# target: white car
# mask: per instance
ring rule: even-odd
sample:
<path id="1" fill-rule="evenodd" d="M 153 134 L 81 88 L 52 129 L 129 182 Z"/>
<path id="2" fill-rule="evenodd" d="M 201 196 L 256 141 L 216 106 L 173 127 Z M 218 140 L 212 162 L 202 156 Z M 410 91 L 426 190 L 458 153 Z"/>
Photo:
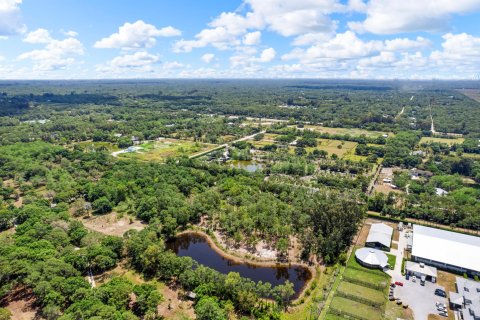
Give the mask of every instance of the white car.
<path id="1" fill-rule="evenodd" d="M 417 280 L 416 276 L 412 276 L 412 282 L 416 282 L 416 278 Z"/>

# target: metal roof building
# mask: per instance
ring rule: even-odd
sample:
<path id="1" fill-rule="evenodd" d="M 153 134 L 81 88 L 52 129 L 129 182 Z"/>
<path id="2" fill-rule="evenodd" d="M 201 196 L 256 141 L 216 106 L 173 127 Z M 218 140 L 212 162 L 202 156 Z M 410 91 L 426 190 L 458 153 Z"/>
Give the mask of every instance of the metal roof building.
<path id="1" fill-rule="evenodd" d="M 468 273 L 474 275 L 480 275 L 480 238 L 463 234 L 417 225 L 413 225 L 413 232 L 412 257 L 413 261 L 421 262 L 438 267 L 438 268 L 450 270 L 461 273 Z"/>
<path id="2" fill-rule="evenodd" d="M 366 246 L 384 249 L 389 249 L 391 245 L 391 241 L 393 233 L 393 228 L 383 223 L 376 223 L 372 224 L 366 241 Z"/>
<path id="3" fill-rule="evenodd" d="M 361 248 L 355 251 L 355 256 L 357 260 L 361 265 L 371 268 L 378 268 L 382 269 L 388 267 L 388 258 L 386 254 L 382 251 L 371 248 Z"/>
<path id="4" fill-rule="evenodd" d="M 465 279 L 461 277 L 456 277 L 456 287 L 458 292 L 449 292 L 449 302 L 451 307 L 460 311 L 464 320 L 480 320 L 480 283 L 469 279 Z"/>
<path id="5" fill-rule="evenodd" d="M 427 279 L 433 282 L 436 282 L 437 276 L 437 268 L 425 265 L 426 264 L 421 263 L 417 263 L 409 261 L 406 261 L 406 273 L 409 275 L 416 276 L 419 278 L 425 277 L 425 279 Z"/>

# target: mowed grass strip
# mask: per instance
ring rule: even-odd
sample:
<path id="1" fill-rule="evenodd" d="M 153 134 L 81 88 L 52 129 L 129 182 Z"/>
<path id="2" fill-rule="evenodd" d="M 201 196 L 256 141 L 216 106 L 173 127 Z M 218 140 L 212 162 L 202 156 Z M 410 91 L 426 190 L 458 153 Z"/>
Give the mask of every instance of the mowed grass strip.
<path id="1" fill-rule="evenodd" d="M 374 286 L 384 288 L 387 286 L 388 280 L 385 276 L 378 275 L 374 273 L 367 272 L 351 268 L 349 268 L 345 270 L 344 275 L 343 275 L 346 280 L 351 279 L 356 280 L 362 283 L 371 284 Z"/>
<path id="2" fill-rule="evenodd" d="M 355 316 L 367 320 L 382 320 L 383 316 L 382 310 L 345 298 L 335 296 L 332 301 L 330 308 L 330 313 L 336 313 L 335 311 L 339 312 L 342 314 Z"/>
<path id="3" fill-rule="evenodd" d="M 355 284 L 345 281 L 343 281 L 338 288 L 337 291 L 347 295 L 355 296 L 361 299 L 365 299 L 374 303 L 375 304 L 381 305 L 386 302 L 384 294 L 380 291 Z"/>
<path id="4" fill-rule="evenodd" d="M 329 313 L 328 313 L 324 319 L 325 320 L 347 320 L 349 319 L 340 316 Z"/>
<path id="5" fill-rule="evenodd" d="M 461 144 L 466 140 L 463 138 L 454 138 L 454 139 L 435 137 L 422 137 L 419 143 L 421 144 L 424 143 L 440 143 L 450 145 L 457 144 Z"/>

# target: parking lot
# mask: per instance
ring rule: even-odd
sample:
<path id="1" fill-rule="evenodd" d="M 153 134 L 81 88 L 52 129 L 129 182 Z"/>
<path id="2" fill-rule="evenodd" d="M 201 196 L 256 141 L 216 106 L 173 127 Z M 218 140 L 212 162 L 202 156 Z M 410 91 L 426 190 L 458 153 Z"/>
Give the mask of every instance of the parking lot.
<path id="1" fill-rule="evenodd" d="M 436 288 L 444 289 L 441 287 L 428 281 L 425 284 L 425 286 L 421 286 L 418 278 L 414 284 L 411 277 L 409 281 L 404 278 L 400 281 L 405 285 L 401 286 L 397 286 L 394 290 L 394 296 L 401 299 L 402 302 L 409 305 L 413 312 L 416 320 L 427 320 L 429 314 L 439 314 L 436 306 L 436 302 L 442 303 L 448 306 L 448 302 L 447 299 L 434 294 Z"/>

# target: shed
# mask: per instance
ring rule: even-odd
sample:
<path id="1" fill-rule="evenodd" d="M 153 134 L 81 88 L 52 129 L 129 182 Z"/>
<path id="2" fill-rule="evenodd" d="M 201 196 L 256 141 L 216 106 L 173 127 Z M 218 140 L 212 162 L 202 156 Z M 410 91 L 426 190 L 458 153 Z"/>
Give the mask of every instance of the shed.
<path id="1" fill-rule="evenodd" d="M 424 263 L 417 263 L 409 261 L 407 261 L 406 264 L 406 271 L 407 275 L 411 276 L 415 276 L 419 278 L 425 277 L 425 279 L 435 283 L 437 278 L 437 268 L 425 265 Z"/>

